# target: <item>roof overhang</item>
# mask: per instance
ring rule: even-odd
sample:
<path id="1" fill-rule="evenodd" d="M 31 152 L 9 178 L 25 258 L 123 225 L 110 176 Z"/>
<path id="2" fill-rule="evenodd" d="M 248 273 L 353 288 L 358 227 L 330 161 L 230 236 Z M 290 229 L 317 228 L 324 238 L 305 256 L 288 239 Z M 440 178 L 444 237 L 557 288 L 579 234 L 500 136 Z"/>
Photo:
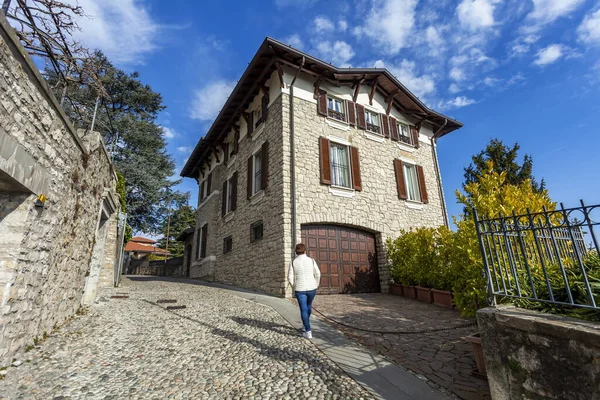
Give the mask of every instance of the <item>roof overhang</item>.
<path id="1" fill-rule="evenodd" d="M 205 136 L 199 140 L 182 171 L 180 176 L 198 179 L 201 165 L 208 155 L 217 151 L 218 146 L 229 132 L 241 113 L 245 111 L 273 71 L 285 64 L 299 69 L 304 59 L 302 72 L 314 75 L 316 80 L 320 78 L 327 83 L 337 86 L 354 86 L 361 84 L 375 86 L 388 102 L 396 106 L 402 113 L 433 125 L 436 139 L 462 127 L 461 123 L 430 109 L 413 94 L 386 69 L 380 68 L 338 68 L 271 38 L 267 37 L 253 58 Z"/>

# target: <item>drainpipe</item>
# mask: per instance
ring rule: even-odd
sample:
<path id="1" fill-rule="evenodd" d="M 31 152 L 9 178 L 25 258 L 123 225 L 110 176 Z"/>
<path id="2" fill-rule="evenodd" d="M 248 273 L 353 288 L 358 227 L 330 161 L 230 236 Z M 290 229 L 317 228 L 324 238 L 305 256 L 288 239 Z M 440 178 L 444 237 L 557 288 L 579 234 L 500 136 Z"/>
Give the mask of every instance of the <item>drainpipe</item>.
<path id="1" fill-rule="evenodd" d="M 296 224 L 296 206 L 296 196 L 295 173 L 295 151 L 294 128 L 294 84 L 305 63 L 305 58 L 303 55 L 300 67 L 296 72 L 289 86 L 290 90 L 290 98 L 289 102 L 290 110 L 290 157 L 291 177 L 290 181 L 291 187 L 292 217 L 291 225 L 292 241 L 292 256 L 293 256 L 297 239 Z"/>
<path id="2" fill-rule="evenodd" d="M 441 131 L 447 124 L 448 120 L 445 119 L 444 123 L 434 134 L 431 140 L 432 147 L 432 151 L 436 173 L 436 175 L 441 203 L 442 211 L 444 219 L 445 226 L 449 228 L 449 221 L 447 213 L 445 199 L 442 186 L 440 170 L 438 160 L 436 148 L 437 136 Z"/>

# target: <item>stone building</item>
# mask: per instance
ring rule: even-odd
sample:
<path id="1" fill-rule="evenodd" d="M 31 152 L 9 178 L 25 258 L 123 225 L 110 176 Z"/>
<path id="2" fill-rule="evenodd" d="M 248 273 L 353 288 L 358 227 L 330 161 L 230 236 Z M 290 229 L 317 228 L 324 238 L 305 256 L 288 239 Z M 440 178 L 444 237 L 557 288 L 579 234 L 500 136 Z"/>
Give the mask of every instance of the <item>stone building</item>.
<path id="1" fill-rule="evenodd" d="M 384 243 L 387 238 L 397 236 L 403 228 L 448 224 L 435 144 L 439 138 L 461 127 L 460 123 L 428 108 L 385 69 L 361 68 L 338 68 L 267 37 L 257 52 L 208 132 L 198 143 L 180 175 L 198 180 L 199 196 L 191 276 L 231 284 L 278 295 L 289 295 L 291 290 L 285 279 L 296 242 L 307 244 L 309 255 L 318 261 L 322 272 L 320 291 L 324 293 L 389 291 L 389 277 Z"/>
<path id="2" fill-rule="evenodd" d="M 119 200 L 115 190 L 116 175 L 99 133 L 74 129 L 35 66 L 19 42 L 4 16 L 0 13 L 0 305 L 0 366 L 5 365 L 24 351 L 25 347 L 63 323 L 83 304 L 92 303 L 100 286 L 113 286 L 115 279 L 114 270 L 117 251 L 117 210 Z"/>

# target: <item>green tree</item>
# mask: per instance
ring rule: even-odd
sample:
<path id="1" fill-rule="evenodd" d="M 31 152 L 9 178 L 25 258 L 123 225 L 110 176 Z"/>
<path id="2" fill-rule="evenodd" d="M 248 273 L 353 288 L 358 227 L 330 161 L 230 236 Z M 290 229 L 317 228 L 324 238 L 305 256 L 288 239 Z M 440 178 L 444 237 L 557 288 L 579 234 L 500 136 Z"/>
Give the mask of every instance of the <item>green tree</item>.
<path id="1" fill-rule="evenodd" d="M 126 201 L 126 182 L 124 177 L 121 173 L 117 171 L 117 179 L 116 190 L 119 195 L 120 202 L 121 206 L 121 211 L 125 213 L 127 212 Z M 133 236 L 133 230 L 127 222 L 125 229 L 124 238 L 125 243 L 129 242 Z"/>
<path id="2" fill-rule="evenodd" d="M 179 203 L 173 211 L 171 211 L 170 220 L 170 225 L 168 217 L 163 223 L 162 228 L 163 238 L 159 240 L 159 247 L 166 248 L 167 229 L 168 231 L 169 245 L 168 249 L 172 256 L 177 257 L 184 255 L 184 243 L 176 240 L 179 235 L 187 228 L 195 226 L 196 212 L 195 207 Z"/>
<path id="3" fill-rule="evenodd" d="M 94 86 L 86 82 L 68 85 L 67 96 L 70 100 L 63 103 L 63 108 L 77 127 L 90 128 L 94 111 L 98 105 L 95 121 L 94 130 L 100 131 L 112 156 L 117 170 L 124 176 L 126 183 L 126 201 L 129 223 L 134 230 L 149 233 L 160 232 L 165 209 L 166 196 L 171 188 L 180 182 L 170 180 L 175 171 L 175 164 L 171 156 L 167 153 L 163 129 L 155 121 L 159 112 L 164 109 L 161 95 L 153 91 L 151 87 L 142 83 L 137 72 L 127 73 L 117 68 L 100 52 L 96 52 L 94 56 L 96 65 L 100 65 L 97 72 L 105 92 L 102 96 L 98 96 Z M 50 86 L 55 88 L 57 97 L 61 98 L 64 85 L 52 70 L 46 71 Z"/>
<path id="4" fill-rule="evenodd" d="M 533 161 L 531 155 L 525 154 L 521 164 L 518 160 L 518 153 L 520 146 L 516 143 L 510 148 L 504 144 L 501 140 L 495 138 L 490 140 L 485 149 L 472 157 L 472 162 L 464 171 L 465 181 L 463 185 L 463 190 L 470 184 L 479 181 L 481 176 L 488 173 L 488 162 L 492 162 L 493 168 L 493 172 L 500 173 L 505 173 L 504 184 L 515 185 L 519 185 L 528 180 L 535 192 L 542 193 L 545 188 L 545 183 L 543 179 L 538 183 L 535 179 L 532 172 L 533 166 Z"/>

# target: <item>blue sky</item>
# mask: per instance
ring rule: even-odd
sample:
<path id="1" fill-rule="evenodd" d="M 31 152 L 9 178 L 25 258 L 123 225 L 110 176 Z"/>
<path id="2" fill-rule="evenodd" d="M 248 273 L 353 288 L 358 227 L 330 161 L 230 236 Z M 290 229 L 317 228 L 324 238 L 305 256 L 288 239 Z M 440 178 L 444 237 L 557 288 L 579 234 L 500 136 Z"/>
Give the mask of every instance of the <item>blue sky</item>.
<path id="1" fill-rule="evenodd" d="M 471 155 L 481 150 L 491 137 L 497 137 L 509 144 L 519 141 L 523 152 L 533 156 L 535 177 L 546 179 L 551 198 L 568 206 L 577 204 L 581 197 L 588 203 L 600 203 L 598 176 L 600 131 L 600 0 L 367 0 L 330 2 L 317 0 L 214 1 L 154 0 L 78 0 L 90 17 L 80 21 L 82 40 L 90 47 L 102 48 L 122 69 L 140 71 L 141 79 L 163 95 L 167 110 L 158 118 L 168 139 L 168 148 L 177 162 L 178 174 L 198 139 L 205 134 L 231 90 L 265 37 L 270 36 L 339 66 L 368 67 L 386 67 L 429 106 L 463 122 L 465 127 L 444 137 L 437 144 L 449 213 L 456 215 L 462 210 L 455 202 L 454 189 L 461 187 L 464 167 L 469 164 Z M 196 205 L 197 188 L 194 180 L 186 179 L 179 188 L 192 192 L 190 204 Z"/>

